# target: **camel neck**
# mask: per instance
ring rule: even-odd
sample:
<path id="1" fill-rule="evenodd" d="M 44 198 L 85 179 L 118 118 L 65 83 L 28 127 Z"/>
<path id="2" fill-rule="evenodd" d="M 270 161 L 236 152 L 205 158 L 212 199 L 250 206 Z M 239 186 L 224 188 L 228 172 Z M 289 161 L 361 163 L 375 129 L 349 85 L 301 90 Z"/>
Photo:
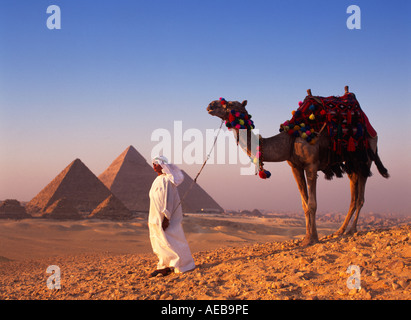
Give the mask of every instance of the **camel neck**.
<path id="1" fill-rule="evenodd" d="M 292 138 L 287 134 L 281 133 L 277 135 L 267 138 L 262 138 L 261 136 L 257 135 L 251 130 L 242 130 L 234 129 L 233 131 L 238 144 L 251 159 L 255 158 L 258 152 L 261 151 L 262 161 L 265 162 L 280 162 L 285 161 L 290 159 L 291 155 L 292 142 Z"/>

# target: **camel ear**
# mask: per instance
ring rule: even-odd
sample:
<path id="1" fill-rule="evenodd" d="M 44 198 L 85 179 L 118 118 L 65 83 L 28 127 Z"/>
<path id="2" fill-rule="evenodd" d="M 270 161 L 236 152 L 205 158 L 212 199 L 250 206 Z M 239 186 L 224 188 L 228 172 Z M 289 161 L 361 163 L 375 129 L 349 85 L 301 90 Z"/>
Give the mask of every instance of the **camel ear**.
<path id="1" fill-rule="evenodd" d="M 244 100 L 242 103 L 242 107 L 244 107 L 244 109 L 247 104 L 247 100 Z"/>

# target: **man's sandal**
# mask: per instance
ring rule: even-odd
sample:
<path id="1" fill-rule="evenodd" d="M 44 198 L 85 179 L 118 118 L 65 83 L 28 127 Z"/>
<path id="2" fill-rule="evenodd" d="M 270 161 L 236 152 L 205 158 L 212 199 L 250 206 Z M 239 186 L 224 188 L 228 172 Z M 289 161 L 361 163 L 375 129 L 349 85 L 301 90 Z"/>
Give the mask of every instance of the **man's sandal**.
<path id="1" fill-rule="evenodd" d="M 155 270 L 155 271 L 151 273 L 149 277 L 154 277 L 159 276 L 163 277 L 168 275 L 172 273 L 172 269 L 168 267 L 167 268 Z"/>

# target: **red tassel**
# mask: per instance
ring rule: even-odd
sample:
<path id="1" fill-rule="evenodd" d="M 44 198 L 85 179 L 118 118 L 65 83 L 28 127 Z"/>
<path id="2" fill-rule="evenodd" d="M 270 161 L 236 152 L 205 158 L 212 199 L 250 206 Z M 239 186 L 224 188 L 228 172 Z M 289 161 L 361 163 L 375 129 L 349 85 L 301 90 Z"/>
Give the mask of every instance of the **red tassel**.
<path id="1" fill-rule="evenodd" d="M 347 124 L 351 124 L 352 122 L 352 115 L 350 109 L 347 113 Z"/>
<path id="2" fill-rule="evenodd" d="M 267 177 L 266 172 L 265 174 L 264 170 L 260 170 L 259 173 L 259 177 L 262 179 L 266 179 Z"/>
<path id="3" fill-rule="evenodd" d="M 350 137 L 348 142 L 347 151 L 352 152 L 356 151 L 355 150 L 355 139 L 354 141 L 353 137 Z"/>

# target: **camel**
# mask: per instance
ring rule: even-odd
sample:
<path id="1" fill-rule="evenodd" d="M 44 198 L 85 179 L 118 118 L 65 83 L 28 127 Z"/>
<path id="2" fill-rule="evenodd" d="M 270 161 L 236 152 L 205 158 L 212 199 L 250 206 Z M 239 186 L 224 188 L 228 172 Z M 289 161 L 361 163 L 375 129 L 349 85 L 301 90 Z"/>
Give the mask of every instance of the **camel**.
<path id="1" fill-rule="evenodd" d="M 306 225 L 306 235 L 302 242 L 303 246 L 310 245 L 319 242 L 315 219 L 317 207 L 316 190 L 318 171 L 326 172 L 330 166 L 330 159 L 328 155 L 330 143 L 330 138 L 324 131 L 316 132 L 317 138 L 315 143 L 309 143 L 301 137 L 295 137 L 285 132 L 266 138 L 256 136 L 251 127 L 246 130 L 246 134 L 240 134 L 240 128 L 233 127 L 229 129 L 234 133 L 240 147 L 251 157 L 254 151 L 250 149 L 252 140 L 259 139 L 262 150 L 262 162 L 279 162 L 286 161 L 290 166 L 301 196 L 302 206 L 305 215 Z M 365 174 L 355 167 L 347 173 L 350 182 L 351 200 L 347 216 L 339 229 L 333 235 L 338 236 L 344 234 L 353 234 L 357 232 L 357 224 L 360 212 L 364 204 L 365 185 L 370 174 L 370 168 L 373 161 L 376 165 L 378 170 L 383 177 L 388 178 L 389 174 L 379 158 L 377 150 L 377 135 L 373 138 L 367 136 L 369 147 L 365 164 L 368 169 L 369 174 Z M 208 105 L 207 110 L 210 115 L 218 117 L 223 121 L 227 121 L 232 110 L 249 115 L 246 109 L 247 99 L 242 102 L 220 100 L 213 101 Z M 347 227 L 354 213 L 354 219 L 350 228 L 346 233 Z M 310 89 L 307 89 L 308 97 L 312 97 Z M 345 86 L 345 94 L 348 94 L 348 86 Z M 337 175 L 338 178 L 343 174 Z"/>

